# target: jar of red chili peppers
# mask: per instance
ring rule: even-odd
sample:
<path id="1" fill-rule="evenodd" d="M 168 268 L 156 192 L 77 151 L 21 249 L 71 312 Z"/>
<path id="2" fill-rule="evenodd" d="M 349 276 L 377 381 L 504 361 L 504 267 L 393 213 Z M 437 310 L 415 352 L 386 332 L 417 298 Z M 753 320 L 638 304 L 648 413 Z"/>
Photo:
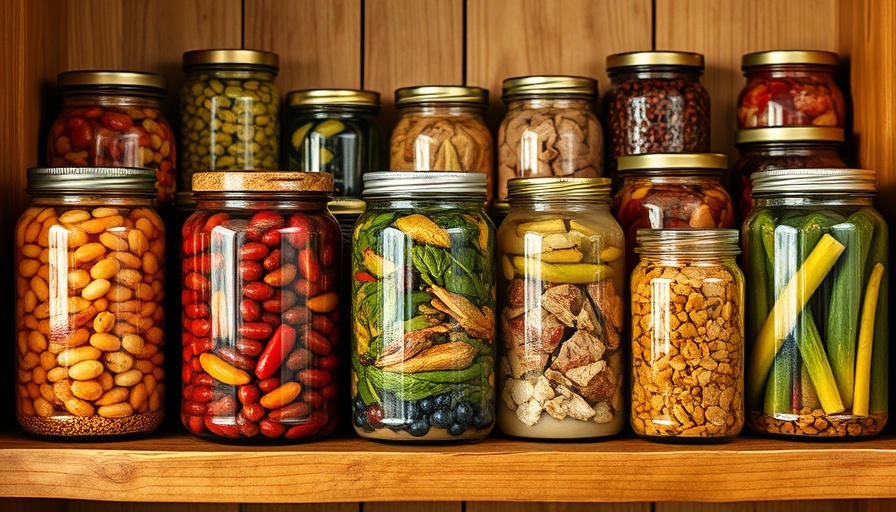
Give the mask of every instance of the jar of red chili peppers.
<path id="1" fill-rule="evenodd" d="M 636 245 L 636 233 L 639 228 L 664 229 L 687 228 L 733 228 L 735 221 L 733 200 L 721 181 L 727 167 L 727 158 L 724 154 L 704 153 L 677 154 L 633 155 L 619 157 L 618 164 L 620 186 L 615 196 L 611 211 L 626 233 L 627 265 L 629 272 L 638 262 L 633 250 Z"/>
<path id="2" fill-rule="evenodd" d="M 183 225 L 183 387 L 182 422 L 192 434 L 216 440 L 241 440 L 252 443 L 301 441 L 325 437 L 335 428 L 339 416 L 337 372 L 341 363 L 337 357 L 342 237 L 337 222 L 326 208 L 334 188 L 331 173 L 271 172 L 198 172 L 192 179 L 198 209 Z"/>
<path id="3" fill-rule="evenodd" d="M 835 81 L 838 63 L 838 55 L 832 52 L 791 50 L 750 53 L 743 56 L 741 65 L 747 82 L 738 97 L 738 129 L 772 126 L 821 126 L 844 127 L 846 112 L 844 96 Z"/>
<path id="4" fill-rule="evenodd" d="M 166 94 L 166 77 L 157 74 L 126 71 L 103 71 L 86 70 L 61 72 L 57 78 L 57 86 L 62 98 L 62 109 L 50 129 L 47 147 L 47 165 L 51 167 L 81 166 L 100 167 L 148 167 L 156 170 L 157 205 L 168 205 L 173 202 L 176 182 L 176 145 L 171 127 L 161 113 L 161 102 Z"/>

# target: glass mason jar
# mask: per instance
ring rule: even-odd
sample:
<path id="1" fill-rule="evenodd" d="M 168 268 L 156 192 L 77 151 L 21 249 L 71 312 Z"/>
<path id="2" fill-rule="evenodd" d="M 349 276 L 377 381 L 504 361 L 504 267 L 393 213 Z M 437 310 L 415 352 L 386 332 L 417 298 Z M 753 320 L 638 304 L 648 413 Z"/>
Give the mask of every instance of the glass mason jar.
<path id="1" fill-rule="evenodd" d="M 488 90 L 476 87 L 450 86 L 420 86 L 396 89 L 395 94 L 395 104 L 400 117 L 390 137 L 390 171 L 458 171 L 482 173 L 486 178 L 486 200 L 490 202 L 493 196 L 494 152 L 494 140 L 484 120 L 484 115 L 488 107 Z"/>
<path id="2" fill-rule="evenodd" d="M 33 197 L 29 208 L 20 216 L 15 233 L 16 303 L 16 409 L 19 425 L 30 434 L 60 438 L 110 438 L 151 433 L 161 424 L 164 414 L 164 326 L 165 226 L 151 204 L 155 193 L 156 172 L 150 168 L 32 168 L 27 171 L 27 192 Z"/>
<path id="3" fill-rule="evenodd" d="M 215 440 L 240 440 L 249 444 L 314 440 L 328 435 L 339 421 L 339 316 L 342 237 L 337 223 L 326 207 L 332 193 L 332 175 L 321 172 L 198 172 L 192 179 L 197 208 L 183 226 L 182 321 L 183 358 L 182 421 L 191 434 Z"/>
<path id="4" fill-rule="evenodd" d="M 618 161 L 618 167 L 620 183 L 615 195 L 611 210 L 626 234 L 627 260 L 629 271 L 635 266 L 637 259 L 634 254 L 637 230 L 642 228 L 663 229 L 696 228 L 735 228 L 734 204 L 721 179 L 727 170 L 727 156 L 720 154 L 702 153 L 697 154 L 666 154 L 621 156 Z"/>
<path id="5" fill-rule="evenodd" d="M 603 176 L 604 138 L 602 128 L 594 110 L 598 95 L 597 81 L 593 78 L 570 76 L 527 76 L 505 79 L 502 85 L 502 97 L 507 109 L 498 130 L 498 162 L 496 203 L 507 202 L 507 180 L 516 177 L 555 176 L 594 177 Z"/>
<path id="6" fill-rule="evenodd" d="M 631 276 L 631 332 L 632 348 L 631 425 L 637 435 L 655 440 L 728 441 L 738 435 L 744 424 L 744 277 L 734 260 L 739 253 L 738 231 L 734 229 L 642 229 L 637 232 L 637 252 L 641 257 Z"/>
<path id="7" fill-rule="evenodd" d="M 510 211 L 498 231 L 498 254 L 501 270 L 498 287 L 501 348 L 499 352 L 498 383 L 501 399 L 498 405 L 498 426 L 504 434 L 528 438 L 561 439 L 591 438 L 615 435 L 624 427 L 624 350 L 620 343 L 624 322 L 624 292 L 626 284 L 623 230 L 609 212 L 610 178 L 539 177 L 535 178 L 515 178 L 508 181 Z"/>
<path id="8" fill-rule="evenodd" d="M 747 407 L 750 426 L 759 433 L 786 436 L 829 437 L 869 437 L 881 432 L 888 418 L 888 268 L 888 229 L 884 218 L 874 209 L 875 171 L 860 169 L 786 169 L 763 171 L 752 175 L 754 207 L 743 226 L 745 270 L 749 282 L 747 340 Z"/>
<path id="9" fill-rule="evenodd" d="M 737 121 L 739 129 L 778 126 L 826 126 L 843 128 L 845 124 L 846 108 L 844 96 L 835 80 L 839 57 L 835 52 L 795 50 L 791 51 L 769 51 L 746 54 L 742 58 L 742 67 L 746 81 L 738 97 Z"/>
<path id="10" fill-rule="evenodd" d="M 183 69 L 187 79 L 180 92 L 181 136 L 181 190 L 190 191 L 192 176 L 195 172 L 237 170 L 276 170 L 280 168 L 279 155 L 279 119 L 280 95 L 274 80 L 278 71 L 279 56 L 275 53 L 253 50 L 197 50 L 183 53 Z"/>
<path id="11" fill-rule="evenodd" d="M 486 176 L 476 172 L 386 172 L 364 174 L 367 211 L 357 220 L 352 239 L 352 320 L 353 326 L 351 387 L 354 428 L 362 437 L 401 442 L 428 441 L 479 441 L 493 428 L 495 413 L 495 228 L 484 212 Z"/>
<path id="12" fill-rule="evenodd" d="M 612 83 L 604 98 L 608 132 L 608 174 L 615 178 L 618 157 L 625 155 L 661 153 L 701 153 L 710 151 L 711 118 L 710 96 L 701 83 L 704 67 L 704 56 L 696 53 L 665 51 L 650 51 L 617 54 L 607 57 L 607 69 Z"/>
<path id="13" fill-rule="evenodd" d="M 172 130 L 161 111 L 161 102 L 166 94 L 167 81 L 163 75 L 125 71 L 68 71 L 57 75 L 57 85 L 62 98 L 62 109 L 50 128 L 47 144 L 47 166 L 54 167 L 87 166 L 94 167 L 150 167 L 156 171 L 157 206 L 168 206 L 173 203 L 177 176 L 176 144 Z"/>
<path id="14" fill-rule="evenodd" d="M 773 127 L 742 130 L 737 130 L 735 137 L 735 142 L 740 154 L 731 174 L 731 182 L 734 189 L 733 194 L 737 202 L 739 223 L 746 219 L 752 207 L 752 199 L 750 189 L 750 176 L 762 170 L 796 168 L 846 168 L 847 164 L 841 159 L 839 152 L 844 143 L 844 130 L 840 128 L 822 127 Z"/>
<path id="15" fill-rule="evenodd" d="M 329 172 L 334 175 L 334 197 L 360 197 L 362 189 L 361 174 L 380 170 L 379 151 L 379 136 L 375 121 L 380 107 L 380 96 L 377 92 L 357 90 L 329 89 L 290 91 L 286 99 L 288 117 L 283 152 L 287 159 L 286 168 L 293 170 L 313 172 Z"/>

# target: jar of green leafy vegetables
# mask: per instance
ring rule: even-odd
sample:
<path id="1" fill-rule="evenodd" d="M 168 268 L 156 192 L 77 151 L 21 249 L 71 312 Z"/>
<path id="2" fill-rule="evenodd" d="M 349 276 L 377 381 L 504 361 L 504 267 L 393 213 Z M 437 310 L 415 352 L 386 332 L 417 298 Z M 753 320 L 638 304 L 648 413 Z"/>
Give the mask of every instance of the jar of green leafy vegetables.
<path id="1" fill-rule="evenodd" d="M 881 432 L 888 418 L 888 229 L 885 221 L 872 205 L 876 191 L 875 172 L 867 169 L 775 169 L 752 174 L 753 208 L 743 225 L 745 267 L 748 287 L 746 388 L 749 423 L 756 432 L 780 436 L 841 437 L 869 437 Z"/>
<path id="2" fill-rule="evenodd" d="M 388 171 L 365 174 L 363 197 L 368 207 L 356 223 L 352 237 L 352 306 L 351 381 L 353 425 L 361 437 L 401 442 L 428 441 L 479 441 L 489 433 L 495 421 L 495 227 L 484 212 L 486 176 L 480 173 Z"/>

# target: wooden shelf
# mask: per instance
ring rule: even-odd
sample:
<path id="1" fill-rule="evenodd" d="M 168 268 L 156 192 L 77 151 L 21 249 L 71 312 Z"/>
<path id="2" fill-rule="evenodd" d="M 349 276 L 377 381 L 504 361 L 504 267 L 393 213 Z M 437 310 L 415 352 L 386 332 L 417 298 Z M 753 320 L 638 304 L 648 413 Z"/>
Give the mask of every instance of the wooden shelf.
<path id="1" fill-rule="evenodd" d="M 847 442 L 815 442 L 763 439 L 747 436 L 728 444 L 699 446 L 660 444 L 630 437 L 587 443 L 543 443 L 491 437 L 477 444 L 444 446 L 382 444 L 347 435 L 320 442 L 289 446 L 251 447 L 218 444 L 201 440 L 182 433 L 166 433 L 142 440 L 88 444 L 34 440 L 9 432 L 0 434 L 0 496 L 58 498 L 116 501 L 273 503 L 286 502 L 433 501 L 707 501 L 711 502 L 896 497 L 896 437 L 889 433 L 870 440 Z"/>

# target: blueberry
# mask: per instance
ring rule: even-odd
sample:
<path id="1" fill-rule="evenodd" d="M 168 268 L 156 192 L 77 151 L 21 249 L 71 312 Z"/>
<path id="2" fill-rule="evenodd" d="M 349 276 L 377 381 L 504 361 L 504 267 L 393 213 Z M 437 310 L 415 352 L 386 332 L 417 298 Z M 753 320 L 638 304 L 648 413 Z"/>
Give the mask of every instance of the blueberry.
<path id="1" fill-rule="evenodd" d="M 435 406 L 434 401 L 430 398 L 424 398 L 419 401 L 418 405 L 422 413 L 427 415 L 432 414 L 435 410 Z"/>
<path id="2" fill-rule="evenodd" d="M 453 421 L 453 414 L 450 410 L 444 409 L 439 409 L 432 414 L 430 418 L 430 423 L 434 426 L 438 428 L 447 428 Z"/>
<path id="3" fill-rule="evenodd" d="M 354 409 L 355 411 L 362 410 L 366 410 L 366 405 L 363 399 L 360 395 L 359 395 L 355 397 L 354 402 Z"/>
<path id="4" fill-rule="evenodd" d="M 462 434 L 466 431 L 467 426 L 460 423 L 453 423 L 448 429 L 448 433 L 453 436 L 458 436 Z"/>
<path id="5" fill-rule="evenodd" d="M 489 407 L 483 407 L 477 411 L 472 420 L 472 424 L 475 428 L 479 429 L 483 429 L 489 427 L 493 423 L 494 419 L 494 415 L 492 409 Z"/>
<path id="6" fill-rule="evenodd" d="M 430 428 L 429 422 L 425 419 L 421 419 L 412 423 L 409 428 L 410 435 L 417 437 L 421 437 L 425 435 L 429 432 Z"/>
<path id="7" fill-rule="evenodd" d="M 466 425 L 468 425 L 474 414 L 473 406 L 467 401 L 460 401 L 455 408 L 455 418 L 457 422 Z"/>
<path id="8" fill-rule="evenodd" d="M 436 396 L 435 401 L 434 399 L 435 405 L 434 403 L 436 409 L 442 409 L 450 407 L 451 399 L 451 395 L 448 393 Z"/>

